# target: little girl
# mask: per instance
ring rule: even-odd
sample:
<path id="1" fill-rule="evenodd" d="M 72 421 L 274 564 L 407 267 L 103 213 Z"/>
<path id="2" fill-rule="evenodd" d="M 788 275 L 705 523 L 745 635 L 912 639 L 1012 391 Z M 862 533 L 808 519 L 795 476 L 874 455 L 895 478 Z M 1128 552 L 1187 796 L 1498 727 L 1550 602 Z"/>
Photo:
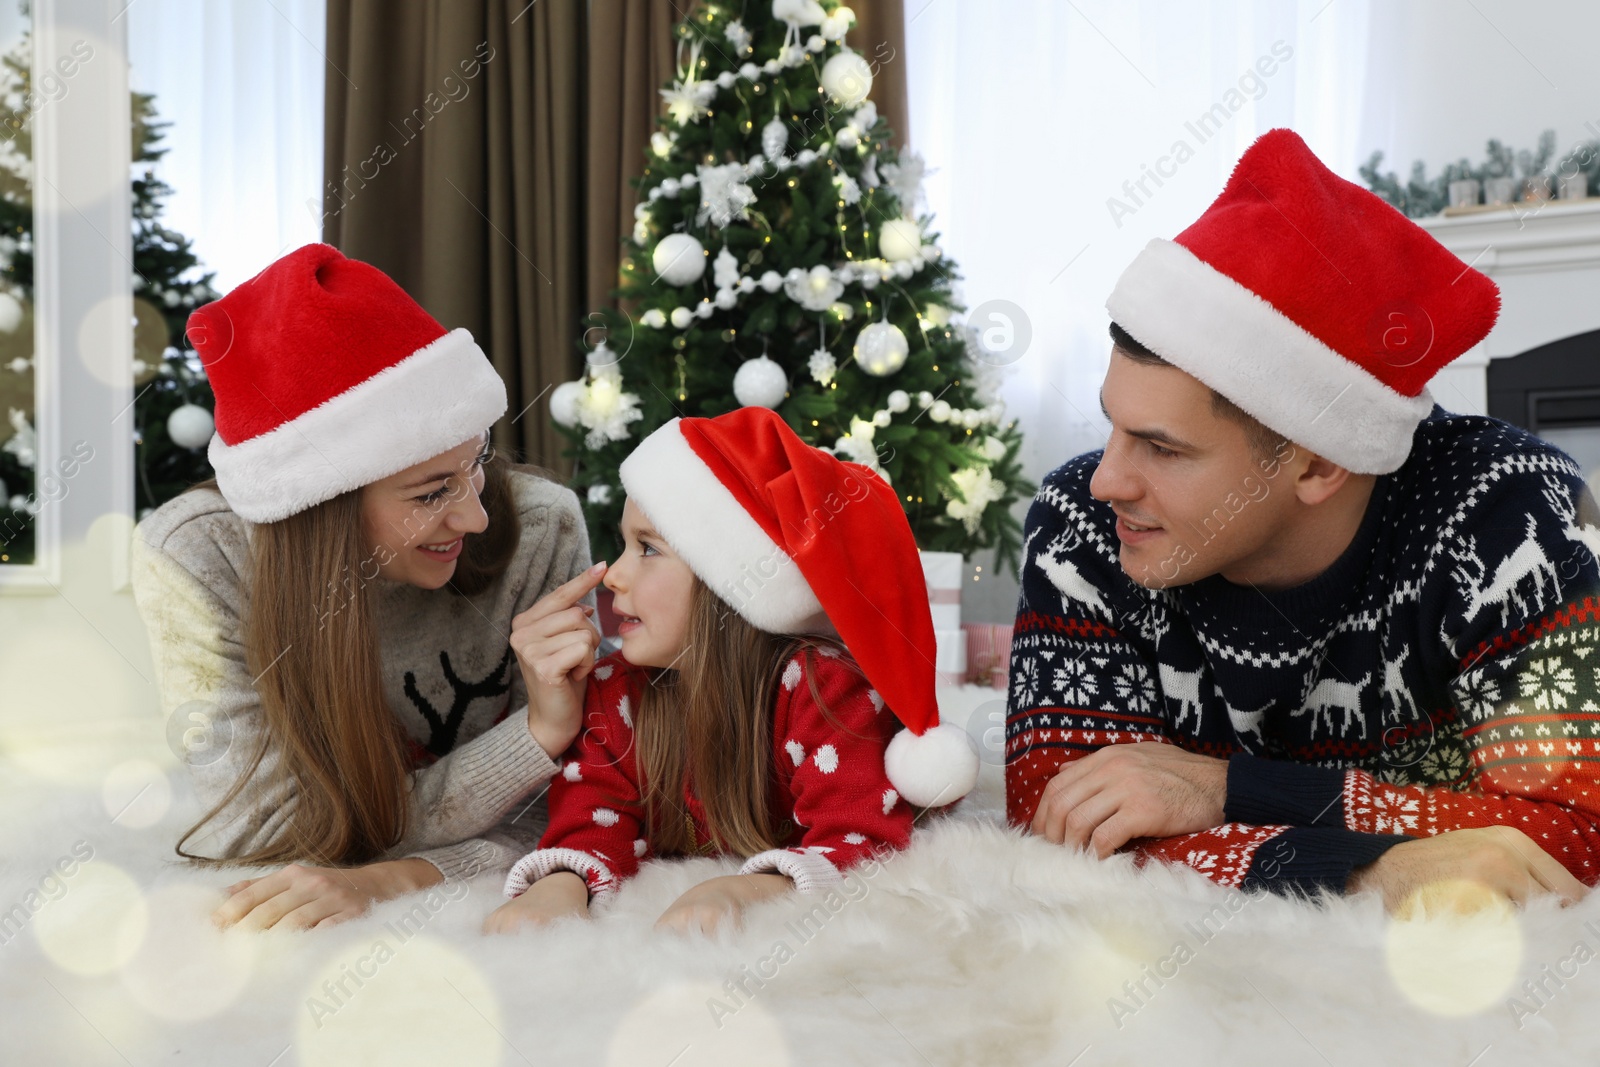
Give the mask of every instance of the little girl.
<path id="1" fill-rule="evenodd" d="M 514 645 L 545 683 L 529 700 L 582 701 L 583 725 L 549 791 L 550 826 L 536 849 L 514 865 L 505 885 L 509 901 L 490 916 L 485 929 L 498 932 L 589 910 L 654 855 L 732 853 L 746 858 L 738 874 L 711 879 L 682 894 L 657 925 L 708 931 L 727 918 L 738 924 L 743 906 L 794 888 L 806 892 L 838 885 L 851 865 L 909 842 L 915 807 L 949 806 L 970 790 L 977 777 L 977 754 L 963 730 L 937 721 L 933 628 L 921 566 L 909 525 L 892 489 L 873 472 L 807 445 L 770 409 L 750 406 L 714 419 L 674 419 L 652 434 L 622 463 L 624 555 L 605 573 L 621 622 L 621 651 L 594 663 L 596 636 L 581 606 L 519 620 Z"/>

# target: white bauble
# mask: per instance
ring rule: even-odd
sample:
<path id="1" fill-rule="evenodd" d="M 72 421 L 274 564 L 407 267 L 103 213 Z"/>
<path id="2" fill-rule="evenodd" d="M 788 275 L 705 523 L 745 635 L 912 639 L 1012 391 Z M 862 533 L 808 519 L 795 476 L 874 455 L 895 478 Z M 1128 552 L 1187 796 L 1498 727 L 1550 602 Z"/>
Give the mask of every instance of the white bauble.
<path id="1" fill-rule="evenodd" d="M 733 383 L 733 390 L 736 398 L 742 406 L 758 406 L 774 408 L 784 399 L 788 386 L 786 375 L 780 365 L 764 356 L 744 362 L 736 372 Z"/>
<path id="2" fill-rule="evenodd" d="M 670 322 L 677 329 L 685 329 L 692 323 L 695 313 L 686 307 L 681 306 L 674 309 L 670 315 Z"/>
<path id="3" fill-rule="evenodd" d="M 737 303 L 737 295 L 734 288 L 724 288 L 717 291 L 714 300 L 715 306 L 726 311 L 735 307 Z"/>
<path id="4" fill-rule="evenodd" d="M 922 245 L 922 232 L 917 222 L 905 219 L 895 219 L 884 223 L 879 229 L 879 247 L 881 256 L 892 263 L 896 263 L 909 260 L 917 255 Z"/>
<path id="5" fill-rule="evenodd" d="M 873 75 L 869 63 L 858 53 L 851 51 L 841 51 L 828 60 L 821 71 L 820 82 L 822 87 L 833 101 L 846 108 L 854 108 L 867 99 L 872 87 Z"/>
<path id="6" fill-rule="evenodd" d="M 763 290 L 769 293 L 775 292 L 784 285 L 784 276 L 771 269 L 762 274 L 758 283 Z"/>
<path id="7" fill-rule="evenodd" d="M 700 241 L 691 235 L 683 233 L 674 233 L 665 236 L 659 241 L 652 255 L 652 265 L 658 276 L 669 285 L 680 286 L 691 284 L 701 278 L 705 270 L 705 253 Z"/>
<path id="8" fill-rule="evenodd" d="M 787 145 L 788 137 L 788 130 L 786 124 L 779 119 L 775 118 L 763 127 L 761 138 L 762 150 L 768 158 L 775 159 L 782 155 Z"/>
<path id="9" fill-rule="evenodd" d="M 858 365 L 868 374 L 883 377 L 893 374 L 903 367 L 909 352 L 909 347 L 906 337 L 899 328 L 887 322 L 877 322 L 865 326 L 858 335 L 854 348 L 854 357 Z"/>
<path id="10" fill-rule="evenodd" d="M 22 305 L 15 296 L 7 292 L 0 292 L 0 332 L 10 333 L 17 329 L 23 318 L 24 310 Z"/>
<path id="11" fill-rule="evenodd" d="M 551 417 L 559 425 L 570 428 L 578 423 L 578 408 L 586 393 L 586 385 L 583 380 L 564 382 L 552 391 L 549 403 Z"/>
<path id="12" fill-rule="evenodd" d="M 170 439 L 181 447 L 196 449 L 206 446 L 214 433 L 214 421 L 211 412 L 203 407 L 192 404 L 184 404 L 172 412 L 167 421 L 167 432 Z"/>
<path id="13" fill-rule="evenodd" d="M 895 390 L 890 393 L 887 400 L 888 410 L 893 413 L 905 412 L 910 407 L 910 397 L 904 390 Z"/>

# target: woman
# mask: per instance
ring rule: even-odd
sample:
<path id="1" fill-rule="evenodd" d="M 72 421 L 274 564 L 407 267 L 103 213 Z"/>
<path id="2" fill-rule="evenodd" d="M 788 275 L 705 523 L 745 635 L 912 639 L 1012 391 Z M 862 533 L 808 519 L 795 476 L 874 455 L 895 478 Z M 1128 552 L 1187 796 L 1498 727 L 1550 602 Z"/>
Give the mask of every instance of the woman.
<path id="1" fill-rule="evenodd" d="M 191 726 L 185 754 L 205 816 L 176 845 L 179 855 L 205 865 L 284 866 L 268 876 L 236 883 L 215 917 L 221 925 L 309 927 L 360 915 L 370 904 L 452 878 L 503 872 L 536 844 L 548 816 L 539 800 L 578 728 L 577 715 L 530 711 L 517 616 L 548 596 L 541 609 L 592 613 L 587 533 L 572 491 L 493 456 L 487 428 L 507 410 L 505 386 L 466 330 L 446 331 L 384 274 L 323 244 L 299 249 L 191 317 L 188 330 L 215 390 L 217 430 L 208 450 L 217 477 L 176 497 L 139 524 L 134 540 L 134 594 L 150 634 L 164 711 Z"/>

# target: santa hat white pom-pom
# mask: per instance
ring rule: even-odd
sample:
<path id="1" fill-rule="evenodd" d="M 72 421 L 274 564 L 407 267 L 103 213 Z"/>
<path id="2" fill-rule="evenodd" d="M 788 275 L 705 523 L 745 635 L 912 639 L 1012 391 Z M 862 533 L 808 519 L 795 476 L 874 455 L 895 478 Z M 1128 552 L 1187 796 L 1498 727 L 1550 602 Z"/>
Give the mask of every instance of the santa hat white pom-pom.
<path id="1" fill-rule="evenodd" d="M 884 763 L 888 778 L 902 798 L 917 808 L 951 804 L 971 791 L 976 783 L 979 769 L 978 755 L 972 742 L 965 731 L 951 724 L 943 723 L 918 735 L 904 728 L 892 739 L 885 752 Z"/>

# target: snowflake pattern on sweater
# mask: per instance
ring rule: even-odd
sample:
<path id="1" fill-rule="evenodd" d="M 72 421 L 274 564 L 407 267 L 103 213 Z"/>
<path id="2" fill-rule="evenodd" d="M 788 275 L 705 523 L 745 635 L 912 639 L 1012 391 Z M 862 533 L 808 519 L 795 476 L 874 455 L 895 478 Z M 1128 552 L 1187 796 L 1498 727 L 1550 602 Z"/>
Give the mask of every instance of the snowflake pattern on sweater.
<path id="1" fill-rule="evenodd" d="M 1114 512 L 1088 491 L 1101 452 L 1077 456 L 1047 477 L 1028 514 L 1007 713 L 1007 815 L 1015 826 L 1031 824 L 1043 787 L 1066 763 L 1111 744 L 1158 742 L 1229 761 L 1224 825 L 1198 833 L 1129 844 L 1138 857 L 1186 864 L 1223 884 L 1287 891 L 1343 890 L 1349 874 L 1402 840 L 1503 823 L 1523 831 L 1586 885 L 1600 880 L 1600 586 L 1600 515 L 1573 460 L 1542 440 L 1498 420 L 1448 413 L 1435 405 L 1401 470 L 1379 477 L 1353 544 L 1324 573 L 1295 589 L 1266 591 L 1213 576 L 1167 589 L 1145 589 L 1120 569 Z M 1236 506 L 1217 511 L 1195 538 L 1220 536 Z"/>
<path id="2" fill-rule="evenodd" d="M 773 871 L 789 876 L 802 892 L 842 883 L 842 872 L 886 849 L 903 849 L 909 842 L 914 812 L 888 782 L 883 753 L 901 724 L 854 666 L 826 647 L 799 652 L 787 663 L 774 696 L 772 729 L 773 759 L 769 810 L 778 821 L 773 833 L 780 846 L 747 858 L 739 874 Z M 533 881 L 559 869 L 583 876 L 596 903 L 607 899 L 655 853 L 645 835 L 642 791 L 635 757 L 633 712 L 649 676 L 616 653 L 597 663 L 585 693 L 584 728 L 564 755 L 549 793 L 550 824 L 538 847 L 513 866 L 504 890 L 508 898 L 520 895 Z M 698 852 L 717 852 L 691 782 L 684 794 L 684 816 L 691 823 Z M 823 702 L 843 729 L 826 719 L 805 678 L 809 666 Z"/>

